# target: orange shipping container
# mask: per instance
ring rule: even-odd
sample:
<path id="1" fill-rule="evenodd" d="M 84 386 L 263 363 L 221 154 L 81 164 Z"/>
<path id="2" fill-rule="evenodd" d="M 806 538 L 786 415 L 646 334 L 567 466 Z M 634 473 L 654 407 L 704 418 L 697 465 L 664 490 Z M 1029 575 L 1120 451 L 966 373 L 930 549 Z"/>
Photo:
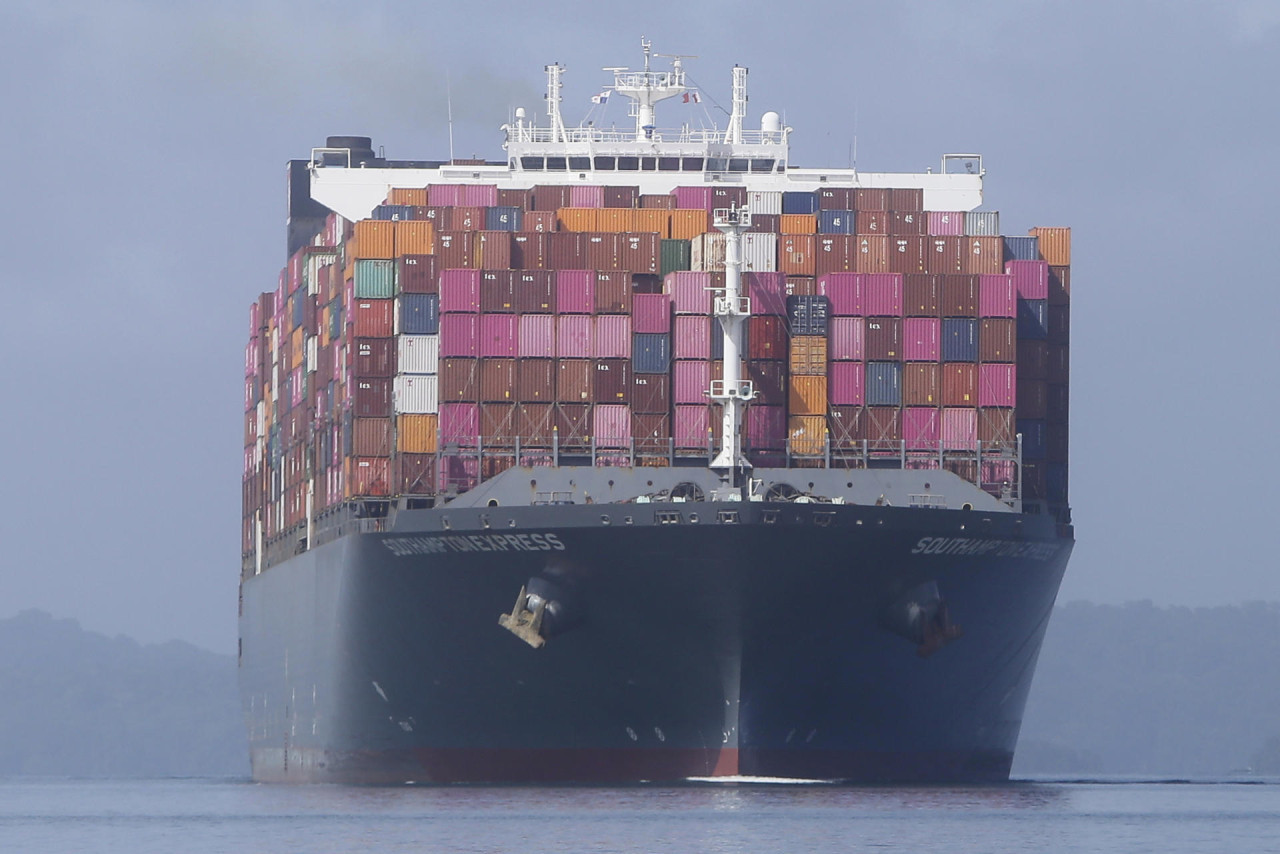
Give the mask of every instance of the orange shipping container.
<path id="1" fill-rule="evenodd" d="M 820 455 L 825 452 L 826 426 L 826 417 L 821 415 L 792 416 L 788 420 L 788 431 L 791 444 L 791 453 L 800 455 Z"/>
<path id="2" fill-rule="evenodd" d="M 363 220 L 354 224 L 354 231 L 351 248 L 351 260 L 358 259 L 391 260 L 395 258 L 395 221 Z"/>
<path id="3" fill-rule="evenodd" d="M 793 376 L 824 376 L 827 371 L 827 336 L 800 335 L 792 337 L 790 341 L 790 356 L 789 363 L 790 371 Z"/>
<path id="4" fill-rule="evenodd" d="M 1029 230 L 1029 234 L 1038 238 L 1040 256 L 1052 266 L 1066 266 L 1070 265 L 1071 247 L 1071 228 L 1059 227 L 1037 227 Z"/>
<path id="5" fill-rule="evenodd" d="M 438 416 L 434 414 L 407 414 L 398 416 L 397 423 L 396 450 L 402 453 L 436 453 L 438 446 Z"/>
<path id="6" fill-rule="evenodd" d="M 699 235 L 707 232 L 709 227 L 708 213 L 704 210 L 680 209 L 670 211 L 670 239 L 690 240 Z"/>
<path id="7" fill-rule="evenodd" d="M 651 209 L 635 209 L 630 212 L 633 218 L 633 226 L 632 231 L 643 233 L 656 233 L 661 238 L 668 238 L 670 231 L 671 212 L 665 210 Z"/>
<path id="8" fill-rule="evenodd" d="M 584 232 L 590 232 L 602 230 L 598 227 L 599 218 L 597 214 L 602 209 L 590 208 L 559 208 L 556 212 L 559 230 L 563 231 Z"/>
<path id="9" fill-rule="evenodd" d="M 964 272 L 970 274 L 1000 274 L 1004 272 L 1003 263 L 1003 239 L 998 236 L 989 236 L 985 237 L 965 237 L 964 250 L 966 255 Z"/>
<path id="10" fill-rule="evenodd" d="M 602 208 L 595 210 L 594 228 L 589 230 L 595 230 L 609 232 L 626 232 L 633 231 L 632 225 L 634 221 L 631 209 L 617 208 Z"/>
<path id="11" fill-rule="evenodd" d="M 428 200 L 427 188 L 392 188 L 387 198 L 387 204 L 399 205 L 428 206 Z"/>
<path id="12" fill-rule="evenodd" d="M 780 219 L 779 234 L 817 234 L 817 216 L 809 214 L 781 214 Z"/>
<path id="13" fill-rule="evenodd" d="M 394 222 L 395 248 L 396 256 L 433 254 L 434 250 L 434 225 L 430 221 L 420 220 L 405 220 Z"/>
<path id="14" fill-rule="evenodd" d="M 825 415 L 827 410 L 827 376 L 792 376 L 789 381 L 789 410 L 792 415 Z"/>
<path id="15" fill-rule="evenodd" d="M 778 270 L 787 274 L 801 276 L 815 276 L 815 248 L 816 234 L 789 234 L 784 232 L 778 239 Z"/>

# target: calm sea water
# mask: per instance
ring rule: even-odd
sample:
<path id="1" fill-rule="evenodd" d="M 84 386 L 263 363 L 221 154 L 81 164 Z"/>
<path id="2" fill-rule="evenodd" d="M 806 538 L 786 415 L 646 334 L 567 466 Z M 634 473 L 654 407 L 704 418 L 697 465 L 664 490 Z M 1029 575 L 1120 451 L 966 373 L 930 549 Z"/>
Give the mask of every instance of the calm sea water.
<path id="1" fill-rule="evenodd" d="M 856 788 L 793 784 L 734 784 L 617 788 L 373 788 L 267 786 L 238 781 L 194 780 L 118 781 L 0 780 L 0 852 L 164 852 L 170 854 L 285 852 L 829 852 L 894 851 L 998 854 L 1002 852 L 1280 852 L 1280 780 L 1252 782 L 1026 782 L 990 787 Z"/>

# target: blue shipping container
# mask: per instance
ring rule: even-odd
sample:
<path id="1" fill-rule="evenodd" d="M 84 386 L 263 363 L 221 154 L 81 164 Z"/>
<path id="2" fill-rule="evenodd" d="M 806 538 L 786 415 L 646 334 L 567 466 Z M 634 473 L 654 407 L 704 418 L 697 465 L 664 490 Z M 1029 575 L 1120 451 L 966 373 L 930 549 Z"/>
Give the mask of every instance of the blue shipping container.
<path id="1" fill-rule="evenodd" d="M 354 287 L 355 297 L 359 299 L 389 299 L 395 295 L 396 262 L 392 260 L 379 260 L 359 259 L 354 262 Z"/>
<path id="2" fill-rule="evenodd" d="M 866 383 L 865 394 L 866 404 L 870 406 L 896 406 L 901 404 L 901 362 L 867 362 L 866 367 Z"/>
<path id="3" fill-rule="evenodd" d="M 810 192 L 782 192 L 782 214 L 815 214 L 818 210 L 819 201 L 816 193 Z"/>
<path id="4" fill-rule="evenodd" d="M 824 295 L 793 295 L 786 298 L 786 306 L 789 334 L 793 336 L 798 335 L 828 335 L 828 298 Z"/>
<path id="5" fill-rule="evenodd" d="M 850 210 L 820 210 L 818 214 L 818 233 L 823 234 L 855 234 L 855 212 Z"/>
<path id="6" fill-rule="evenodd" d="M 330 338 L 335 341 L 341 338 L 343 326 L 343 319 L 342 298 L 338 297 L 331 302 L 329 308 L 329 330 Z"/>
<path id="7" fill-rule="evenodd" d="M 633 370 L 637 373 L 667 373 L 669 369 L 671 353 L 670 335 L 665 333 L 634 333 L 633 338 Z"/>
<path id="8" fill-rule="evenodd" d="M 376 206 L 370 218 L 376 220 L 391 221 L 412 219 L 413 206 L 405 205 L 384 205 Z"/>
<path id="9" fill-rule="evenodd" d="M 1017 302 L 1017 338 L 1022 339 L 1042 340 L 1048 338 L 1048 316 L 1049 308 L 1047 300 L 1027 300 L 1019 298 Z"/>
<path id="10" fill-rule="evenodd" d="M 404 334 L 439 334 L 439 294 L 402 294 L 400 298 L 400 332 Z"/>
<path id="11" fill-rule="evenodd" d="M 495 206 L 486 208 L 485 221 L 485 229 L 491 231 L 504 231 L 515 232 L 520 230 L 522 217 L 522 209 L 512 206 Z"/>
<path id="12" fill-rule="evenodd" d="M 1006 262 L 1013 260 L 1040 260 L 1037 236 L 1004 236 L 1003 241 L 1004 250 L 1002 259 Z"/>
<path id="13" fill-rule="evenodd" d="M 1059 463 L 1048 463 L 1045 469 L 1047 496 L 1050 501 L 1065 503 L 1068 495 L 1067 480 L 1067 465 Z"/>
<path id="14" fill-rule="evenodd" d="M 1043 460 L 1047 454 L 1047 432 L 1046 421 L 1041 419 L 1017 419 L 1016 424 L 1016 431 L 1022 435 L 1022 447 L 1024 460 Z"/>
<path id="15" fill-rule="evenodd" d="M 974 362 L 978 361 L 979 345 L 979 329 L 977 320 L 970 318 L 945 318 L 942 322 L 942 337 L 941 346 L 942 362 Z"/>

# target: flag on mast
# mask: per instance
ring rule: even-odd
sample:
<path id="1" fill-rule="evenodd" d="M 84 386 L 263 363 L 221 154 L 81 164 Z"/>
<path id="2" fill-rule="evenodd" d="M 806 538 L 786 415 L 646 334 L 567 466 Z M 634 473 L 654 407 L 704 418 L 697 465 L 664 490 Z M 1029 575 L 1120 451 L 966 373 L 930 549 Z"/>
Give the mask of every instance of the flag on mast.
<path id="1" fill-rule="evenodd" d="M 605 104 L 609 97 L 609 91 L 602 91 L 602 92 L 591 97 L 591 102 L 594 104 Z"/>
<path id="2" fill-rule="evenodd" d="M 683 103 L 699 103 L 701 99 L 700 94 L 696 91 L 689 92 L 685 92 L 683 96 Z"/>

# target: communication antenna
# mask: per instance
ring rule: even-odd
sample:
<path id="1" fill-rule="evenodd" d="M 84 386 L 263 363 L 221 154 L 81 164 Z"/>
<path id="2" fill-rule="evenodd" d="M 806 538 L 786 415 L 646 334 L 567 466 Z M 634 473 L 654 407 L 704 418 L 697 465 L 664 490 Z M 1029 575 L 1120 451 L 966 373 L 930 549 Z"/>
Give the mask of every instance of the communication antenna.
<path id="1" fill-rule="evenodd" d="M 451 80 L 449 72 L 447 71 L 446 76 L 447 112 L 447 118 L 449 141 L 449 146 L 450 162 L 454 161 L 454 148 L 453 127 L 451 94 Z"/>

